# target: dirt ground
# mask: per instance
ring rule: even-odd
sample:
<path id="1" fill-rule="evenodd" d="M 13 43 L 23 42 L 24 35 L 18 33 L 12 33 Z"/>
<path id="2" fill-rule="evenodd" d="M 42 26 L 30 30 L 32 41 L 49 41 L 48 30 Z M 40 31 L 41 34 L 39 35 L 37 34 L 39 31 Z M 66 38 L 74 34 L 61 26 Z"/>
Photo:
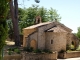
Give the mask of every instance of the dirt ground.
<path id="1" fill-rule="evenodd" d="M 15 45 L 15 42 L 11 41 L 6 41 L 6 45 Z"/>

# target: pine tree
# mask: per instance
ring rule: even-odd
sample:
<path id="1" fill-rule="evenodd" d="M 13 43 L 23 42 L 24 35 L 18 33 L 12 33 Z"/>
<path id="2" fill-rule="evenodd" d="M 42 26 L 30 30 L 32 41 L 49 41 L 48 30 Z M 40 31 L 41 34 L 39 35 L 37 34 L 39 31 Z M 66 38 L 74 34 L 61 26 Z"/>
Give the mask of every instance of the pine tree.
<path id="1" fill-rule="evenodd" d="M 1 60 L 1 56 L 2 52 L 1 52 L 5 44 L 5 42 L 7 35 L 7 29 L 6 18 L 8 10 L 8 2 L 10 1 L 6 0 L 0 0 L 0 60 Z"/>

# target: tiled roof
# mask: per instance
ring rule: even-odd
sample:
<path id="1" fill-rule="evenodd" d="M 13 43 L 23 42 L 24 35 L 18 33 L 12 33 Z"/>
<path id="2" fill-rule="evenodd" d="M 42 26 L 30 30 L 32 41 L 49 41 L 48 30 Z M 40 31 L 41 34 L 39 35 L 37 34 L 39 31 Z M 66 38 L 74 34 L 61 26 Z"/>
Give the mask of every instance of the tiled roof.
<path id="1" fill-rule="evenodd" d="M 64 25 L 65 25 L 59 22 L 45 22 L 45 23 L 39 23 L 40 24 L 33 25 L 25 28 L 23 29 L 33 29 L 34 28 L 40 27 L 51 23 L 53 23 L 54 25 L 59 25 L 61 28 L 58 27 L 54 29 L 57 29 L 58 30 L 60 29 L 60 31 L 63 31 L 64 30 L 65 31 L 71 32 L 72 30 Z M 62 29 L 61 29 L 62 28 Z"/>
<path id="2" fill-rule="evenodd" d="M 53 22 L 44 22 L 46 23 L 42 23 L 34 25 L 24 28 L 25 29 L 30 29 L 42 26 Z"/>
<path id="3" fill-rule="evenodd" d="M 60 27 L 57 26 L 52 28 L 46 31 L 50 32 L 68 32 L 66 31 Z"/>

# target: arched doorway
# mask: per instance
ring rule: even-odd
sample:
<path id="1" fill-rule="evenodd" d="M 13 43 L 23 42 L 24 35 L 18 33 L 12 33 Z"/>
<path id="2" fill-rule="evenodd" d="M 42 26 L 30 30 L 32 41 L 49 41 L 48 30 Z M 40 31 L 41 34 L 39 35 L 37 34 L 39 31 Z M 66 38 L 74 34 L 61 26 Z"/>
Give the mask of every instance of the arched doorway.
<path id="1" fill-rule="evenodd" d="M 34 49 L 38 48 L 37 47 L 37 45 L 36 40 L 31 40 L 30 44 L 30 48 L 31 47 Z"/>
<path id="2" fill-rule="evenodd" d="M 76 47 L 76 43 L 77 42 L 73 41 L 72 40 L 71 45 L 75 46 L 74 47 L 75 50 Z"/>

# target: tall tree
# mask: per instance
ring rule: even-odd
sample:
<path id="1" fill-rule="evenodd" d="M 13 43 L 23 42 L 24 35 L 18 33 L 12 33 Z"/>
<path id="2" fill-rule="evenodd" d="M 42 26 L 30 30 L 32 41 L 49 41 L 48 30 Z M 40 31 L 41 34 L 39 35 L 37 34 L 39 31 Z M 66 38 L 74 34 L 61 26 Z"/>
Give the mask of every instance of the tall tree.
<path id="1" fill-rule="evenodd" d="M 11 0 L 10 3 L 10 8 L 11 14 L 13 25 L 14 36 L 15 44 L 16 46 L 20 46 L 20 41 L 19 34 L 18 21 L 18 7 L 17 0 L 14 0 L 14 8 L 13 5 L 13 0 Z"/>
<path id="2" fill-rule="evenodd" d="M 1 57 L 1 52 L 5 44 L 5 42 L 7 35 L 7 27 L 6 20 L 8 9 L 9 9 L 8 4 L 9 1 L 7 0 L 0 0 L 0 60 L 2 60 Z"/>
<path id="3" fill-rule="evenodd" d="M 14 34 L 15 44 L 16 46 L 20 46 L 20 39 L 19 34 L 18 21 L 18 5 L 17 0 L 14 0 L 14 8 L 13 5 L 13 0 L 10 0 L 10 8 L 11 14 L 13 25 Z M 35 0 L 36 4 L 37 3 L 41 2 L 39 0 Z"/>
<path id="4" fill-rule="evenodd" d="M 18 12 L 19 18 L 18 17 L 19 23 L 18 21 L 20 33 L 22 33 L 22 29 L 29 26 L 33 25 L 35 21 L 36 16 L 41 16 L 42 20 L 42 22 L 53 21 L 55 20 L 55 17 L 59 22 L 60 20 L 61 19 L 59 14 L 58 14 L 56 10 L 51 8 L 52 9 L 47 9 L 43 7 L 39 7 L 38 5 L 32 5 L 31 7 L 22 9 L 23 8 L 19 8 L 18 10 L 19 14 Z M 16 20 L 13 20 L 14 22 L 15 25 Z M 11 14 L 11 15 L 15 15 L 13 14 L 15 13 Z M 14 10 L 12 7 L 11 8 Z M 15 19 L 13 16 L 12 17 Z M 16 31 L 16 30 L 15 29 L 15 31 Z M 17 41 L 17 40 L 16 39 L 16 41 Z"/>

